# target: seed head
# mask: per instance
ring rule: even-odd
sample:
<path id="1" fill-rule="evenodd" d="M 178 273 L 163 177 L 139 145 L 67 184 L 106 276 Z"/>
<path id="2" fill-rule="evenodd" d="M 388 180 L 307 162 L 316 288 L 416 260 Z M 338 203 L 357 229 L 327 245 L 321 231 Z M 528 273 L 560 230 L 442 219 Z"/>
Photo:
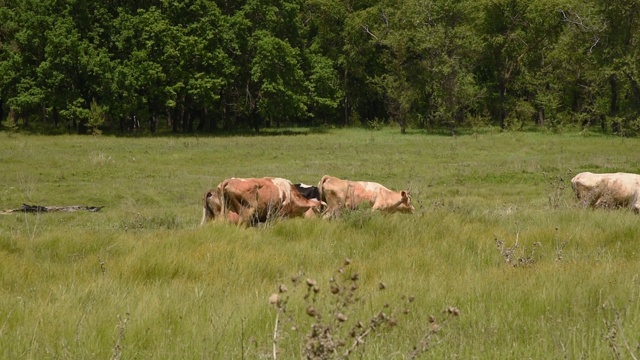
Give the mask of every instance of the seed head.
<path id="1" fill-rule="evenodd" d="M 460 313 L 459 309 L 455 307 L 451 306 L 450 306 L 445 310 L 446 312 L 447 313 L 456 316 L 458 316 Z"/>
<path id="2" fill-rule="evenodd" d="M 276 293 L 273 293 L 269 298 L 268 300 L 270 305 L 276 306 L 276 307 L 280 304 L 281 300 L 280 295 Z"/>
<path id="3" fill-rule="evenodd" d="M 386 285 L 382 282 L 380 282 L 379 285 L 379 289 L 382 290 L 386 289 Z"/>
<path id="4" fill-rule="evenodd" d="M 316 281 L 310 278 L 307 278 L 306 281 L 306 283 L 308 287 L 312 287 L 316 286 Z"/>
<path id="5" fill-rule="evenodd" d="M 348 320 L 347 316 L 342 313 L 337 313 L 336 315 L 336 319 L 340 322 L 344 322 Z"/>
<path id="6" fill-rule="evenodd" d="M 287 289 L 286 285 L 282 284 L 280 284 L 279 287 L 279 291 L 280 293 L 284 293 L 287 292 L 288 289 Z"/>
<path id="7" fill-rule="evenodd" d="M 312 316 L 310 317 L 315 317 L 316 313 L 317 313 L 315 308 L 313 306 L 309 306 L 306 310 L 307 315 Z"/>

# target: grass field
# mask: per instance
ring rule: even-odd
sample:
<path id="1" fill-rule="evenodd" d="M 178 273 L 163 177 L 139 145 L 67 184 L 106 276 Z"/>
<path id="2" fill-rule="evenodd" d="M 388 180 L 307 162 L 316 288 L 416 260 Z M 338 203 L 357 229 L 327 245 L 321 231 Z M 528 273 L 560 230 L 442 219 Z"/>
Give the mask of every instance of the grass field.
<path id="1" fill-rule="evenodd" d="M 211 138 L 181 137 L 127 138 L 110 137 L 46 136 L 0 133 L 0 210 L 17 208 L 23 203 L 41 205 L 80 205 L 105 206 L 100 212 L 0 215 L 0 359 L 263 359 L 286 359 L 342 357 L 361 359 L 632 359 L 640 357 L 640 217 L 627 210 L 593 210 L 578 208 L 568 180 L 579 171 L 640 173 L 639 140 L 590 134 L 506 133 L 491 131 L 454 137 L 412 132 L 403 136 L 397 129 L 369 130 L 328 130 L 319 134 L 296 128 L 284 135 Z M 374 180 L 394 189 L 410 189 L 417 212 L 412 215 L 390 215 L 358 210 L 338 220 L 288 219 L 255 229 L 215 223 L 199 228 L 202 193 L 225 178 L 275 176 L 312 184 L 326 174 L 356 180 Z M 284 285 L 279 308 L 267 300 Z M 316 281 L 317 293 L 307 286 L 306 279 Z M 306 315 L 312 305 L 317 317 Z M 354 345 L 353 331 L 362 341 Z"/>

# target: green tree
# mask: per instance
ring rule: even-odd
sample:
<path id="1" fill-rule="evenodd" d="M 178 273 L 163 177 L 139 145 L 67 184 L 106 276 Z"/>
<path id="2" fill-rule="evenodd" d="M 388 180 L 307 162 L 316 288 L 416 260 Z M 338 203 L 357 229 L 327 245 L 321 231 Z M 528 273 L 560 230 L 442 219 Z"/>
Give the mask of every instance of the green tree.
<path id="1" fill-rule="evenodd" d="M 597 0 L 603 20 L 607 26 L 603 31 L 602 46 L 595 48 L 600 59 L 599 64 L 608 78 L 609 88 L 609 108 L 608 115 L 610 119 L 613 131 L 622 135 L 640 133 L 640 65 L 638 60 L 640 56 L 640 4 L 634 0 L 607 1 Z"/>
<path id="2" fill-rule="evenodd" d="M 31 115 L 42 111 L 45 93 L 36 70 L 45 57 L 44 48 L 46 44 L 45 32 L 51 27 L 51 21 L 45 7 L 45 1 L 39 0 L 13 1 L 4 1 L 4 6 L 0 6 L 0 99 L 7 108 L 18 118 L 22 118 L 25 125 L 28 125 Z M 40 118 L 45 116 L 41 113 Z"/>
<path id="3" fill-rule="evenodd" d="M 307 113 L 306 99 L 305 95 L 308 91 L 308 85 L 305 80 L 300 64 L 300 53 L 286 42 L 273 36 L 267 32 L 259 31 L 254 33 L 255 39 L 256 55 L 253 60 L 251 72 L 253 82 L 257 84 L 257 101 L 258 113 L 270 122 L 276 119 L 276 125 L 279 126 L 281 117 L 286 118 L 305 117 Z"/>
<path id="4" fill-rule="evenodd" d="M 539 73 L 538 98 L 546 111 L 551 110 L 551 119 L 551 126 L 566 124 L 575 124 L 582 126 L 593 124 L 599 124 L 603 125 L 602 118 L 607 111 L 601 107 L 602 80 L 599 74 L 601 70 L 597 63 L 596 49 L 601 46 L 602 31 L 607 27 L 592 4 L 579 1 L 565 1 L 559 3 L 555 13 L 559 17 L 562 27 L 555 42 L 548 50 L 544 59 L 544 65 Z"/>

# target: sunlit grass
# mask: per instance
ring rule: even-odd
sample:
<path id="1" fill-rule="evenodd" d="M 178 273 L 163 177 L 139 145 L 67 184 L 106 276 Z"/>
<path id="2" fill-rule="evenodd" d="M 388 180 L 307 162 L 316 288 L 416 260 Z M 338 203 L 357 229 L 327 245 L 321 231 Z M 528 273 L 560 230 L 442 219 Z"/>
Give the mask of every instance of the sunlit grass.
<path id="1" fill-rule="evenodd" d="M 441 309 L 455 305 L 461 316 L 445 325 L 427 354 L 433 358 L 609 358 L 637 356 L 637 335 L 640 331 L 638 216 L 627 210 L 605 211 L 578 208 L 568 182 L 573 174 L 584 170 L 640 172 L 638 140 L 569 134 L 483 132 L 454 138 L 413 132 L 403 137 L 392 128 L 379 131 L 344 130 L 308 135 L 216 138 L 122 138 L 61 136 L 53 137 L 1 134 L 0 209 L 18 208 L 22 203 L 42 205 L 82 205 L 105 206 L 100 212 L 0 215 L 0 267 L 3 291 L 0 295 L 0 352 L 3 358 L 271 358 L 276 309 L 266 301 L 284 283 L 289 289 L 291 318 L 281 317 L 278 359 L 301 359 L 311 320 L 305 313 L 307 304 L 291 281 L 291 277 L 315 278 L 324 293 L 340 268 L 360 274 L 359 287 L 363 301 L 349 316 L 364 322 L 382 309 L 404 308 L 408 296 L 416 297 L 409 313 L 398 317 L 397 326 L 384 328 L 359 349 L 363 358 L 405 358 L 430 330 L 429 315 L 442 318 Z M 198 228 L 202 193 L 227 177 L 279 176 L 314 185 L 325 174 L 380 182 L 393 189 L 410 189 L 417 211 L 412 215 L 390 215 L 358 210 L 334 221 L 292 219 L 248 229 L 217 223 Z M 329 294 L 317 308 L 330 309 L 333 299 Z M 513 251 L 509 264 L 497 241 Z M 352 263 L 344 269 L 344 259 Z"/>

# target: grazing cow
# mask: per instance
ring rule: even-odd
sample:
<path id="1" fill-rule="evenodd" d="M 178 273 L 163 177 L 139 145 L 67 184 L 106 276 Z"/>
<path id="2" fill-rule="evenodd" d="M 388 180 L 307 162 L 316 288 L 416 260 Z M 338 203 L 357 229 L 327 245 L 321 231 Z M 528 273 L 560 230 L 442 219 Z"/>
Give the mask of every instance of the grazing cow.
<path id="1" fill-rule="evenodd" d="M 321 202 L 316 199 L 305 199 L 288 179 L 264 177 L 266 178 L 232 178 L 224 180 L 213 190 L 206 193 L 203 208 L 203 224 L 209 219 L 218 217 L 230 222 L 240 224 L 255 225 L 260 222 L 264 222 L 273 217 L 288 217 L 303 216 L 309 209 L 320 208 Z"/>
<path id="2" fill-rule="evenodd" d="M 309 200 L 314 199 L 321 201 L 320 194 L 318 187 L 301 183 L 295 183 L 294 186 L 302 196 Z M 309 209 L 304 215 L 305 218 L 315 217 L 316 213 L 321 211 L 321 209 L 315 207 Z"/>
<path id="3" fill-rule="evenodd" d="M 640 175 L 628 173 L 603 173 L 599 174 L 588 172 L 584 172 L 576 175 L 571 181 L 573 189 L 582 206 L 588 206 L 596 208 L 600 207 L 605 208 L 630 207 L 636 212 L 640 212 Z"/>
<path id="4" fill-rule="evenodd" d="M 321 198 L 326 202 L 327 206 L 324 217 L 330 217 L 338 215 L 342 208 L 347 208 L 352 209 L 356 208 L 361 204 L 367 204 L 371 206 L 372 210 L 379 210 L 387 212 L 400 212 L 413 213 L 415 209 L 411 202 L 410 195 L 405 191 L 393 191 L 378 183 L 372 182 L 343 180 L 332 176 L 324 175 L 318 185 Z"/>

